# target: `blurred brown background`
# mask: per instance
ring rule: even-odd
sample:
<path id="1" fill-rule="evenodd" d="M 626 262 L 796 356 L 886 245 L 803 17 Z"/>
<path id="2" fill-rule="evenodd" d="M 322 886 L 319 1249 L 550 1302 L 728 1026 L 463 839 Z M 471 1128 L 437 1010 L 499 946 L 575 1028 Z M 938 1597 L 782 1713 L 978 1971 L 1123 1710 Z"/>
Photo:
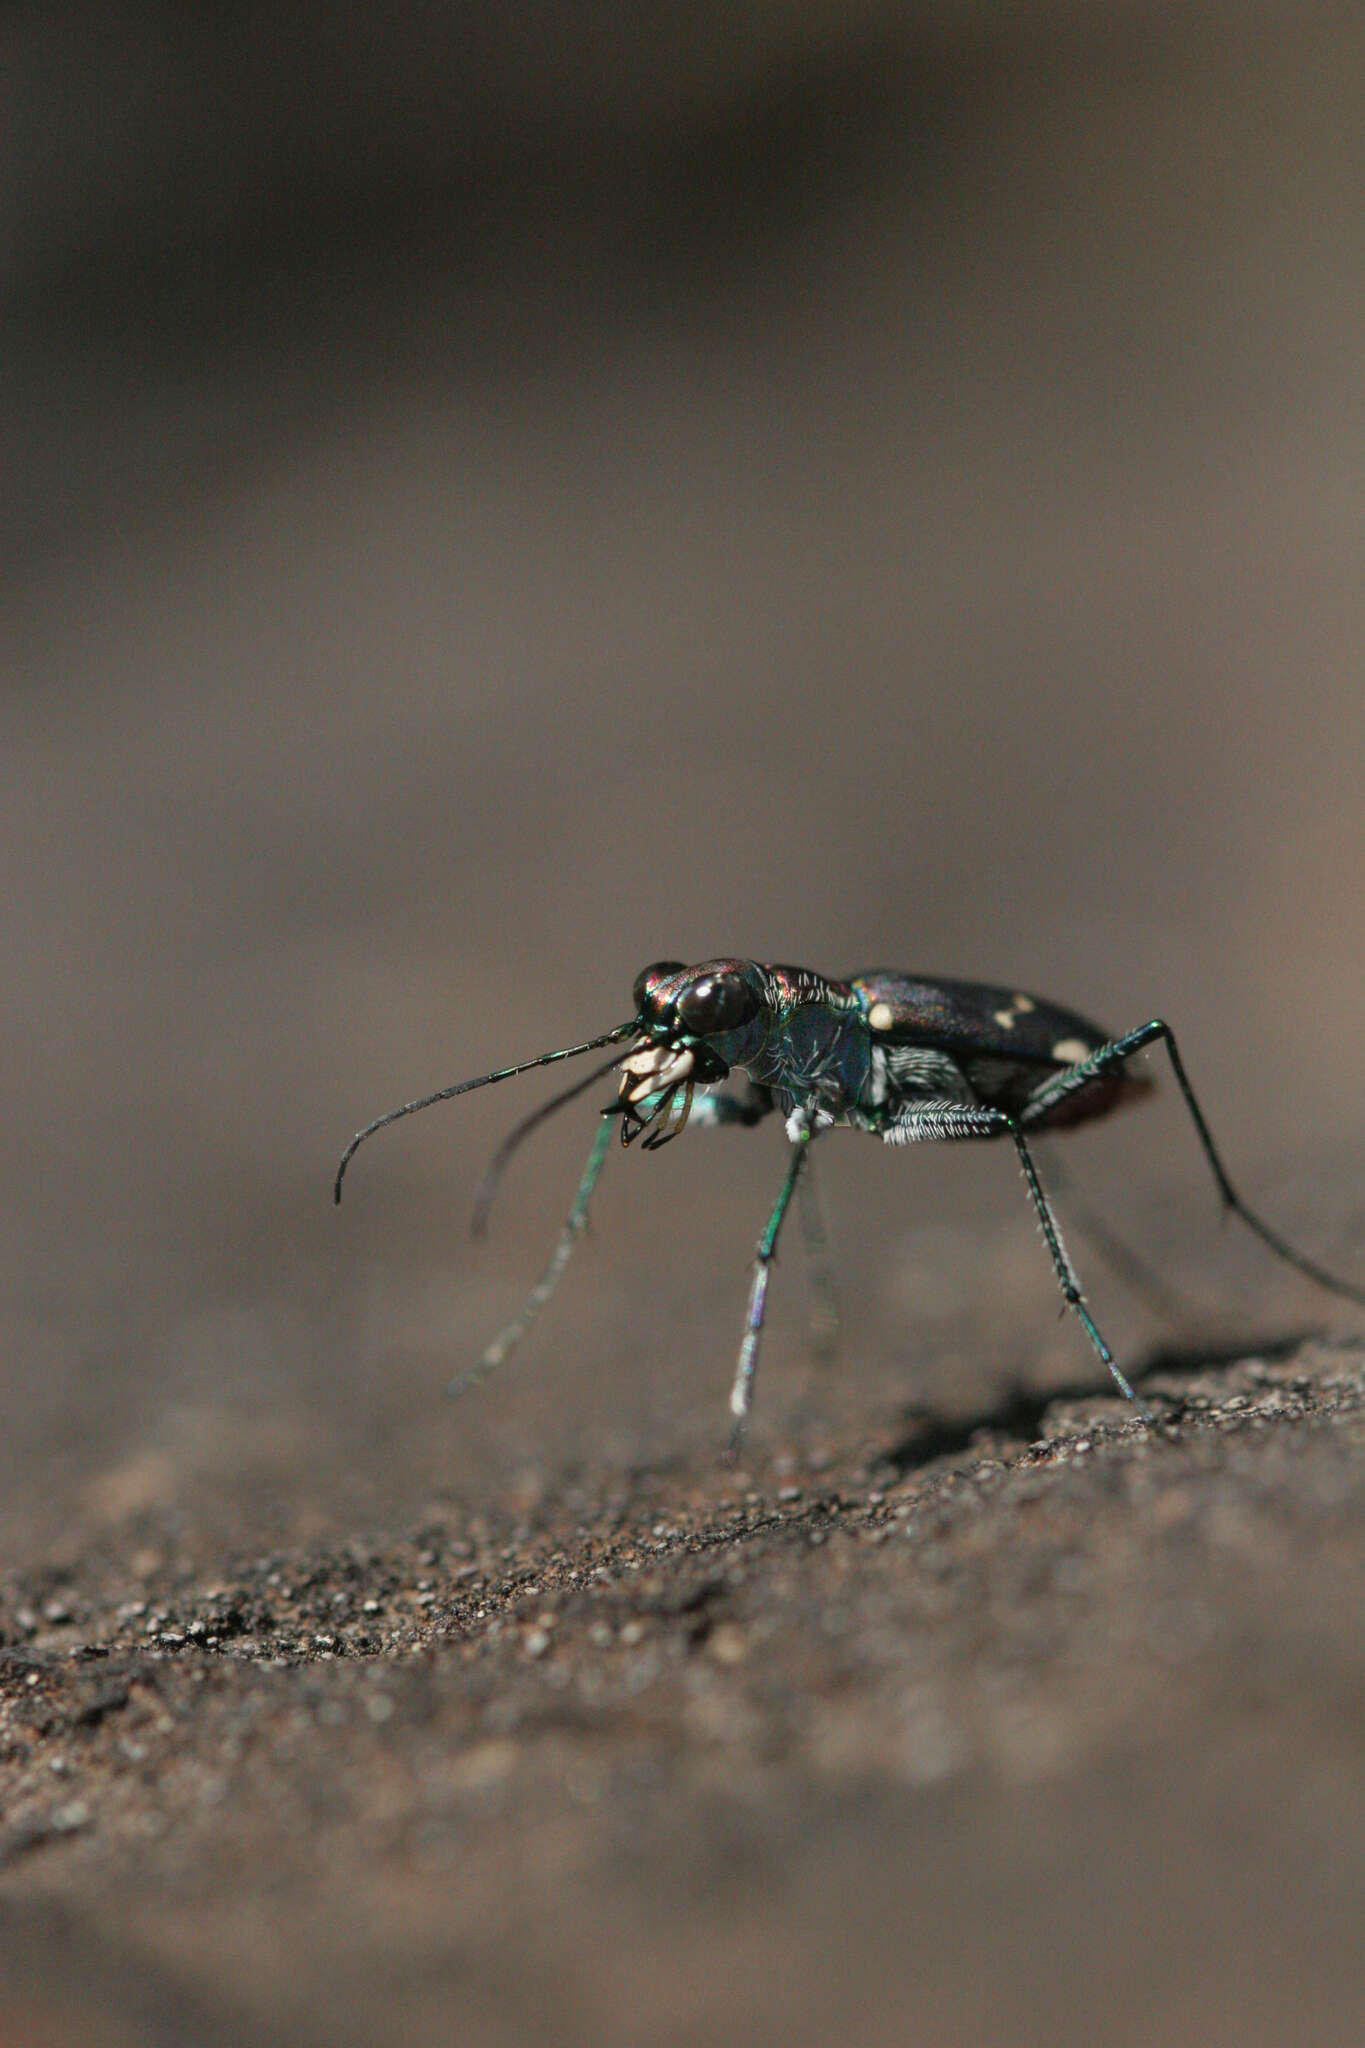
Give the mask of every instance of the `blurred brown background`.
<path id="1" fill-rule="evenodd" d="M 467 1243 L 466 1192 L 534 1079 L 431 1114 L 362 1154 L 337 1216 L 328 1180 L 349 1131 L 405 1095 L 608 1028 L 647 959 L 735 952 L 842 972 L 875 962 L 1020 983 L 1123 1027 L 1167 1014 L 1245 1189 L 1322 1256 L 1360 1269 L 1365 1054 L 1361 1032 L 1365 598 L 1365 26 L 1358 6 L 567 6 L 505 8 L 11 7 L 0 26 L 5 217 L 0 802 L 5 864 L 0 1272 L 0 1536 L 10 1563 L 81 1552 L 152 1516 L 202 1552 L 364 1526 L 431 1496 L 468 1501 L 530 1460 L 705 1453 L 719 1438 L 750 1246 L 782 1167 L 776 1134 L 722 1133 L 609 1165 L 594 1239 L 515 1370 L 456 1407 L 441 1394 L 534 1277 L 572 1189 L 591 1118 L 570 1114 L 517 1163 L 489 1247 Z M 759 1399 L 760 1444 L 802 1426 L 802 1399 L 869 1414 L 1089 1368 L 1064 1326 L 1011 1163 L 991 1151 L 888 1156 L 850 1137 L 827 1146 L 826 1194 L 849 1304 L 846 1372 L 809 1396 L 798 1260 L 781 1275 Z M 1216 1327 L 1324 1315 L 1217 1226 L 1201 1163 L 1165 1092 L 1161 1106 L 1076 1142 L 1077 1172 Z M 1130 1354 L 1154 1333 L 1097 1271 L 1094 1294 Z"/>

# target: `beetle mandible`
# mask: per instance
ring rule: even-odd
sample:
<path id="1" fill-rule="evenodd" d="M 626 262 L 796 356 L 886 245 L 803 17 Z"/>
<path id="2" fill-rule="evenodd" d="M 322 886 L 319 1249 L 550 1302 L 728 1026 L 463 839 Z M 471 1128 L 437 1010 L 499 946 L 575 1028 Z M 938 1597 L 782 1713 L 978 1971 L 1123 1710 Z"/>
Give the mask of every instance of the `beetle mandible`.
<path id="1" fill-rule="evenodd" d="M 1031 1136 L 1092 1120 L 1152 1085 L 1129 1064 L 1151 1045 L 1162 1044 L 1222 1201 L 1279 1257 L 1323 1287 L 1365 1306 L 1365 1290 L 1337 1277 L 1294 1248 L 1244 1203 L 1229 1178 L 1167 1022 L 1156 1018 L 1118 1037 L 1056 1003 L 1007 987 L 872 968 L 837 981 L 798 967 L 723 957 L 694 965 L 664 960 L 644 968 L 633 984 L 633 1016 L 600 1036 L 434 1092 L 388 1111 L 354 1135 L 337 1168 L 334 1197 L 357 1146 L 387 1124 L 445 1099 L 610 1045 L 631 1044 L 521 1120 L 498 1150 L 475 1199 L 475 1229 L 481 1228 L 502 1168 L 530 1129 L 615 1070 L 619 1095 L 603 1116 L 565 1224 L 544 1274 L 520 1312 L 453 1388 L 480 1378 L 503 1360 L 550 1297 L 581 1234 L 618 1118 L 621 1143 L 653 1150 L 677 1137 L 689 1123 L 754 1125 L 775 1112 L 783 1117 L 791 1154 L 779 1193 L 758 1241 L 730 1402 L 734 1453 L 750 1408 L 771 1269 L 784 1219 L 821 1133 L 838 1125 L 864 1130 L 890 1144 L 1006 1138 L 1014 1147 L 1064 1301 L 1120 1390 L 1146 1422 L 1151 1420 L 1089 1310 L 1035 1165 Z M 746 1080 L 742 1093 L 726 1085 L 737 1072 Z"/>

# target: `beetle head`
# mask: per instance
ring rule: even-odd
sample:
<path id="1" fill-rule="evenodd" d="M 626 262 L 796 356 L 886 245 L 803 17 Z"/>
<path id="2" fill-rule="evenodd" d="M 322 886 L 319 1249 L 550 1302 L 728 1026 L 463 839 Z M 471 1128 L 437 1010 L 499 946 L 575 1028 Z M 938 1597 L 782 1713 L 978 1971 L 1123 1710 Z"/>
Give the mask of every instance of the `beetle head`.
<path id="1" fill-rule="evenodd" d="M 628 1143 L 644 1125 L 661 1116 L 670 1136 L 676 1091 L 700 1086 L 713 1086 L 724 1080 L 733 1064 L 742 1064 L 766 1008 L 763 973 L 754 962 L 723 958 L 691 966 L 673 961 L 654 962 L 637 976 L 633 992 L 641 1036 L 621 1066 L 620 1098 L 624 1108 L 623 1137 Z"/>

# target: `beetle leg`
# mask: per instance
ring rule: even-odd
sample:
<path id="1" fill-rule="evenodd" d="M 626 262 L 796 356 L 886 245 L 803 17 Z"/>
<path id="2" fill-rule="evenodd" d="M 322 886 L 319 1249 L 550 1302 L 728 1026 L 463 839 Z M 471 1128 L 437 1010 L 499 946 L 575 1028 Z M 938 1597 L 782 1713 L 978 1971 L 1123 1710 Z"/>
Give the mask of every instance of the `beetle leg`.
<path id="1" fill-rule="evenodd" d="M 596 1068 L 571 1086 L 561 1091 L 522 1118 L 505 1137 L 494 1154 L 476 1189 L 471 1212 L 471 1234 L 479 1238 L 486 1234 L 491 1207 L 509 1160 L 531 1132 L 570 1101 L 593 1087 L 619 1064 L 618 1056 Z"/>
<path id="2" fill-rule="evenodd" d="M 1151 1411 L 1136 1393 L 1118 1365 L 1111 1350 L 1086 1306 L 1079 1282 L 1071 1265 L 1023 1134 L 1014 1120 L 1007 1120 L 1058 1281 L 1066 1303 L 1078 1317 L 1095 1352 L 1111 1374 L 1123 1394 L 1137 1409 L 1145 1422 L 1152 1423 L 1155 1419 Z"/>
<path id="3" fill-rule="evenodd" d="M 488 1346 L 475 1366 L 451 1380 L 446 1391 L 452 1396 L 459 1395 L 494 1371 L 517 1345 L 557 1287 L 578 1240 L 587 1226 L 590 1200 L 610 1148 L 612 1124 L 606 1116 L 600 1120 L 588 1158 L 562 1231 L 543 1274 L 521 1309 Z"/>
<path id="4" fill-rule="evenodd" d="M 809 1154 L 813 1135 L 808 1125 L 803 1125 L 793 1140 L 793 1154 L 778 1197 L 758 1242 L 742 1340 L 730 1400 L 734 1420 L 725 1459 L 732 1463 L 738 1456 L 744 1425 L 749 1410 L 763 1326 L 769 1274 L 782 1224 Z"/>
<path id="5" fill-rule="evenodd" d="M 1067 1254 L 1019 1122 L 996 1109 L 968 1109 L 950 1104 L 929 1106 L 902 1114 L 895 1127 L 883 1134 L 893 1142 L 1010 1135 L 1015 1145 L 1030 1194 L 1064 1299 L 1076 1315 L 1096 1353 L 1121 1390 L 1147 1422 L 1154 1419 L 1146 1404 L 1137 1396 L 1090 1313 Z"/>
<path id="6" fill-rule="evenodd" d="M 1050 1152 L 1046 1160 L 1046 1169 L 1053 1194 L 1064 1199 L 1069 1227 L 1074 1227 L 1091 1245 L 1136 1298 L 1142 1301 L 1151 1314 L 1171 1328 L 1178 1329 L 1188 1323 L 1191 1312 L 1212 1313 L 1178 1294 L 1142 1255 L 1117 1232 L 1080 1189 L 1068 1164 Z"/>
<path id="7" fill-rule="evenodd" d="M 978 1137 L 989 1138 L 1002 1135 L 1012 1127 L 1005 1112 L 991 1108 L 971 1106 L 952 1101 L 930 1101 L 902 1107 L 877 1126 L 878 1133 L 888 1145 L 924 1142 L 946 1142 Z"/>
<path id="8" fill-rule="evenodd" d="M 1156 1018 L 1091 1053 L 1087 1058 L 1041 1084 L 1027 1102 L 1018 1120 L 1025 1130 L 1042 1121 L 1062 1102 L 1088 1084 L 1096 1075 L 1115 1069 L 1151 1044 L 1163 1043 L 1177 1083 L 1226 1211 L 1233 1213 L 1279 1258 L 1324 1288 L 1365 1307 L 1365 1288 L 1337 1277 L 1291 1245 L 1243 1202 L 1228 1174 L 1187 1075 L 1170 1026 Z"/>

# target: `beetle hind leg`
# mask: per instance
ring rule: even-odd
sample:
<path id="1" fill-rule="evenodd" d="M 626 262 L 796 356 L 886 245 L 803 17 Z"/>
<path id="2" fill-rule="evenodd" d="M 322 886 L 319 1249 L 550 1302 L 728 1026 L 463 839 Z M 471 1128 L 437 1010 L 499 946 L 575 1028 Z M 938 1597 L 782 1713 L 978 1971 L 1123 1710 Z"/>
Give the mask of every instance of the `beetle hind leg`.
<path id="1" fill-rule="evenodd" d="M 1161 1019 L 1154 1019 L 1095 1051 L 1076 1065 L 1041 1084 L 1018 1115 L 1022 1129 L 1039 1127 L 1057 1108 L 1099 1076 L 1121 1067 L 1134 1055 L 1157 1043 L 1163 1044 L 1178 1087 L 1226 1212 L 1235 1214 L 1272 1253 L 1319 1286 L 1361 1306 L 1365 1306 L 1365 1287 L 1339 1277 L 1294 1247 L 1243 1201 L 1228 1173 L 1189 1079 L 1171 1027 Z"/>

